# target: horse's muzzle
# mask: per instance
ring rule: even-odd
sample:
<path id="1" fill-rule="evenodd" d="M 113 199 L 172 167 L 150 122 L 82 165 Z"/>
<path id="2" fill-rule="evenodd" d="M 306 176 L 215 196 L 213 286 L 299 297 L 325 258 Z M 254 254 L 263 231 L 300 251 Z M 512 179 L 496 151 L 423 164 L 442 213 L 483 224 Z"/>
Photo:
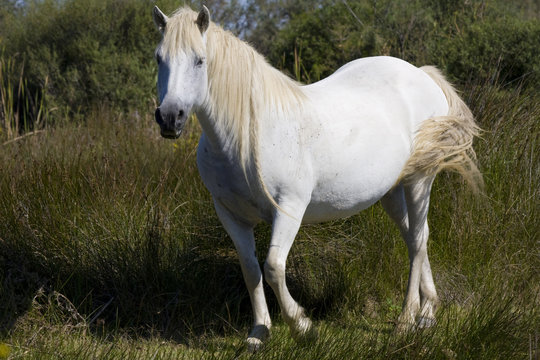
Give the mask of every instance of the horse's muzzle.
<path id="1" fill-rule="evenodd" d="M 162 137 L 170 139 L 175 139 L 180 136 L 184 126 L 187 119 L 187 113 L 185 110 L 181 109 L 173 111 L 163 111 L 159 106 L 155 112 L 155 121 L 159 124 L 161 131 Z"/>

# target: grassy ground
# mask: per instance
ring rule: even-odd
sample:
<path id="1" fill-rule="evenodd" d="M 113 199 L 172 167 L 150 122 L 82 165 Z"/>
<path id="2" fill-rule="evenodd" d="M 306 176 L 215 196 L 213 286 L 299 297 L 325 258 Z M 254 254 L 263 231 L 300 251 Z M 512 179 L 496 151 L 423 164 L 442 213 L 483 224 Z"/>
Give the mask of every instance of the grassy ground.
<path id="1" fill-rule="evenodd" d="M 85 124 L 62 126 L 0 146 L 0 358 L 164 359 L 175 358 L 231 359 L 253 357 L 244 352 L 243 340 L 251 322 L 251 310 L 234 249 L 215 216 L 210 197 L 199 180 L 195 164 L 195 151 L 199 130 L 193 122 L 184 137 L 174 143 L 160 138 L 150 116 L 121 115 L 104 110 L 87 115 Z M 431 236 L 429 246 L 431 263 L 441 299 L 437 327 L 428 330 L 399 334 L 393 330 L 405 290 L 408 270 L 407 252 L 398 232 L 379 205 L 348 219 L 301 229 L 288 261 L 288 282 L 294 296 L 311 312 L 321 331 L 317 343 L 296 344 L 279 318 L 277 303 L 268 290 L 268 298 L 275 322 L 270 342 L 254 358 L 274 359 L 417 358 L 434 359 L 527 358 L 540 329 L 539 167 L 540 101 L 539 94 L 494 86 L 469 86 L 463 94 L 485 131 L 476 147 L 486 184 L 485 195 L 473 197 L 455 175 L 441 174 L 434 185 L 430 214 Z M 259 260 L 263 262 L 270 228 L 263 224 L 257 228 Z"/>

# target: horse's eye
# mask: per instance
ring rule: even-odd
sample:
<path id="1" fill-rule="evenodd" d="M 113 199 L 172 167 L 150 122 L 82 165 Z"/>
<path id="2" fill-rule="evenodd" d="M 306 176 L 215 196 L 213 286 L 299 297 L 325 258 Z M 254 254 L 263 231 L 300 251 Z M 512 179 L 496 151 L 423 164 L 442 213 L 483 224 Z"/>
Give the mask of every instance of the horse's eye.
<path id="1" fill-rule="evenodd" d="M 200 67 L 201 66 L 202 66 L 204 62 L 204 58 L 197 58 L 196 62 L 196 66 Z"/>

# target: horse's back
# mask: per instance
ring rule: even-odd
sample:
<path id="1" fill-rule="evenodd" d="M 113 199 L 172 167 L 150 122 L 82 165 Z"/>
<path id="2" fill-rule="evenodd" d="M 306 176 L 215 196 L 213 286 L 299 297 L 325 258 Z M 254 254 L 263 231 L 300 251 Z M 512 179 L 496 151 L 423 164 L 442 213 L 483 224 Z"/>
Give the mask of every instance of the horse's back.
<path id="1" fill-rule="evenodd" d="M 304 87 L 304 91 L 313 99 L 313 103 L 321 112 L 325 112 L 324 106 L 328 104 L 334 113 L 341 108 L 335 106 L 339 103 L 344 110 L 354 114 L 353 110 L 361 107 L 363 111 L 357 113 L 357 120 L 370 116 L 385 117 L 389 111 L 389 116 L 394 119 L 393 126 L 399 126 L 401 120 L 409 120 L 407 125 L 411 126 L 410 132 L 414 132 L 419 124 L 428 118 L 435 116 L 446 115 L 448 108 L 444 94 L 431 77 L 419 68 L 401 59 L 385 56 L 379 56 L 358 59 L 347 63 L 330 76 L 320 81 Z M 398 113 L 406 111 L 407 119 Z"/>

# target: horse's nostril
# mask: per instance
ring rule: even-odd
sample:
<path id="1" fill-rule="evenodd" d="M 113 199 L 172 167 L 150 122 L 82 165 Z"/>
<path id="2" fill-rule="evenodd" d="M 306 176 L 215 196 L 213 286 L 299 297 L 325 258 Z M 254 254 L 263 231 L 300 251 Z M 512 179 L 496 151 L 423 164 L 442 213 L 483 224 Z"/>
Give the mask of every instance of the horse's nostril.
<path id="1" fill-rule="evenodd" d="M 161 113 L 160 108 L 156 108 L 155 113 L 155 119 L 157 123 L 161 125 L 162 123 L 163 125 L 163 119 Z"/>
<path id="2" fill-rule="evenodd" d="M 184 110 L 179 110 L 178 117 L 178 118 L 182 118 L 184 115 Z"/>

